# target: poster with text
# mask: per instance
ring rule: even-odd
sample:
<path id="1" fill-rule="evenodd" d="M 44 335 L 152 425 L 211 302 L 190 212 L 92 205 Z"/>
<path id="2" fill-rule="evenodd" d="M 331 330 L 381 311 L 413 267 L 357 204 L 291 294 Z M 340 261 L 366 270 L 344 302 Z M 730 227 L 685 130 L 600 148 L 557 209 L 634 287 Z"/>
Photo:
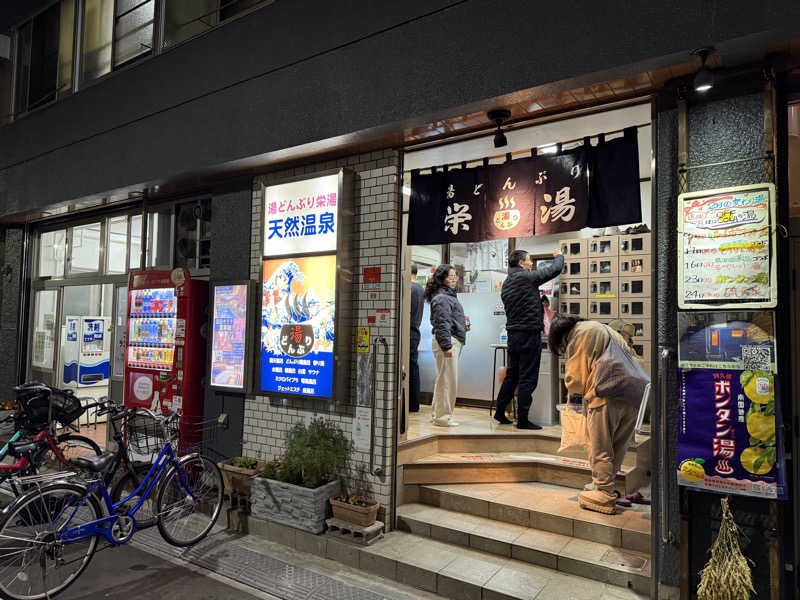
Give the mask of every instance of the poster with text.
<path id="1" fill-rule="evenodd" d="M 679 198 L 679 308 L 771 308 L 777 304 L 777 292 L 774 227 L 775 223 L 774 184 L 760 184 L 759 185 L 683 194 Z"/>
<path id="2" fill-rule="evenodd" d="M 679 367 L 689 369 L 713 369 L 762 370 L 777 374 L 777 359 L 775 335 L 774 313 L 770 311 L 701 311 L 699 312 L 678 312 L 679 350 Z"/>
<path id="3" fill-rule="evenodd" d="M 261 334 L 261 362 L 260 389 L 266 392 L 293 394 L 325 398 L 333 396 L 333 358 L 335 327 L 336 256 L 332 254 L 302 258 L 268 259 L 263 261 Z"/>
<path id="4" fill-rule="evenodd" d="M 786 498 L 786 476 L 782 448 L 782 429 L 774 376 L 767 371 L 755 370 L 703 369 L 680 369 L 680 402 L 677 476 L 679 485 L 715 492 L 779 499 Z"/>
<path id="5" fill-rule="evenodd" d="M 213 330 L 211 368 L 211 386 L 239 389 L 244 388 L 246 346 L 248 285 L 225 285 L 223 286 L 214 286 L 213 305 Z"/>

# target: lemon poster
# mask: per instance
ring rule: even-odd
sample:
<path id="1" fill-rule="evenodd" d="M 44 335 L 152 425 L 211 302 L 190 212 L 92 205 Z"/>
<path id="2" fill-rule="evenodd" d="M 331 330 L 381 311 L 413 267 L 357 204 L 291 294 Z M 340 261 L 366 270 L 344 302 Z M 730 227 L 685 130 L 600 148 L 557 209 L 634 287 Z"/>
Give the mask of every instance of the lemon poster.
<path id="1" fill-rule="evenodd" d="M 786 477 L 782 449 L 782 429 L 774 375 L 770 371 L 757 369 L 737 370 L 721 369 L 682 369 L 680 376 L 681 388 L 678 445 L 678 480 L 680 485 L 717 492 L 780 499 L 786 498 Z"/>

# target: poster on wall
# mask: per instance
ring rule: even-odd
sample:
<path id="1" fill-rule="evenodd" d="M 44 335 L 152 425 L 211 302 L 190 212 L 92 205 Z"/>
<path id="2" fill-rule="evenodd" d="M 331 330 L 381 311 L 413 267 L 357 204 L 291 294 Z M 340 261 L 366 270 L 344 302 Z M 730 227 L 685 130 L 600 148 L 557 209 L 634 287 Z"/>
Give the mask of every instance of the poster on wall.
<path id="1" fill-rule="evenodd" d="M 330 398 L 333 394 L 335 322 L 336 254 L 301 258 L 264 259 L 263 264 L 261 329 L 260 390 L 268 392 Z"/>
<path id="2" fill-rule="evenodd" d="M 238 390 L 244 390 L 246 383 L 246 341 L 249 287 L 247 283 L 230 285 L 214 285 L 212 293 L 213 317 L 212 327 L 211 362 L 210 369 L 211 377 L 210 386 L 216 388 Z"/>
<path id="3" fill-rule="evenodd" d="M 263 256 L 276 256 L 324 252 L 335 252 L 337 247 L 338 207 L 339 201 L 339 173 L 303 180 L 267 186 L 265 190 Z"/>
<path id="4" fill-rule="evenodd" d="M 679 307 L 685 309 L 731 308 L 774 308 L 777 302 L 777 284 L 775 252 L 775 188 L 773 184 L 763 184 L 683 194 L 679 195 L 678 242 L 679 257 L 678 288 Z"/>
<path id="5" fill-rule="evenodd" d="M 715 369 L 760 370 L 777 373 L 777 359 L 775 337 L 774 313 L 770 311 L 722 311 L 704 312 L 678 312 L 679 345 L 678 352 L 679 367 L 685 369 Z"/>
<path id="6" fill-rule="evenodd" d="M 777 499 L 786 499 L 786 474 L 783 454 L 780 404 L 777 400 L 775 377 L 771 372 L 759 370 L 714 369 L 680 369 L 680 402 L 677 477 L 680 485 L 702 490 Z"/>

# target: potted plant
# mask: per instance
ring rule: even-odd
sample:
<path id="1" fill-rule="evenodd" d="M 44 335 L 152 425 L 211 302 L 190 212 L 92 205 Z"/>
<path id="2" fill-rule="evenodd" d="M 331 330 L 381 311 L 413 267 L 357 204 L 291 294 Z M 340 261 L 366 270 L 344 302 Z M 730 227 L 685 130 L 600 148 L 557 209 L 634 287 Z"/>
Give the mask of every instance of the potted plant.
<path id="1" fill-rule="evenodd" d="M 223 479 L 226 492 L 230 494 L 236 494 L 240 496 L 247 497 L 251 497 L 251 482 L 254 476 L 264 467 L 264 463 L 253 458 L 243 457 L 235 457 L 218 463 Z"/>
<path id="2" fill-rule="evenodd" d="M 359 526 L 368 527 L 375 523 L 380 505 L 378 501 L 352 494 L 343 494 L 329 498 L 333 511 L 334 517 Z"/>
<path id="3" fill-rule="evenodd" d="M 315 533 L 324 531 L 330 497 L 339 494 L 341 488 L 339 474 L 347 463 L 351 448 L 350 441 L 341 428 L 328 421 L 314 419 L 308 424 L 298 423 L 286 433 L 286 454 L 268 463 L 260 475 L 253 480 L 251 503 L 251 513 L 256 516 Z"/>

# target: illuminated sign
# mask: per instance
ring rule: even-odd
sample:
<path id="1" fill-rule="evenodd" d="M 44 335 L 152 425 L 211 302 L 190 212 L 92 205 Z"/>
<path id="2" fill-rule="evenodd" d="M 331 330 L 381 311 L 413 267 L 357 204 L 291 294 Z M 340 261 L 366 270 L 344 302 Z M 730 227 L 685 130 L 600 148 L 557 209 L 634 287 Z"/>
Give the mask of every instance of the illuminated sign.
<path id="1" fill-rule="evenodd" d="M 337 247 L 337 219 L 339 199 L 339 174 L 335 174 L 316 178 L 270 186 L 266 187 L 264 211 L 264 257 L 325 252 L 335 252 Z"/>
<path id="2" fill-rule="evenodd" d="M 301 258 L 265 259 L 263 263 L 262 295 L 260 387 L 261 391 L 329 398 L 333 396 L 333 371 L 334 367 L 336 254 Z"/>
<path id="3" fill-rule="evenodd" d="M 243 284 L 240 285 L 224 285 L 214 286 L 213 299 L 213 333 L 211 355 L 211 385 L 223 388 L 242 389 L 245 384 L 245 370 L 248 286 Z"/>

